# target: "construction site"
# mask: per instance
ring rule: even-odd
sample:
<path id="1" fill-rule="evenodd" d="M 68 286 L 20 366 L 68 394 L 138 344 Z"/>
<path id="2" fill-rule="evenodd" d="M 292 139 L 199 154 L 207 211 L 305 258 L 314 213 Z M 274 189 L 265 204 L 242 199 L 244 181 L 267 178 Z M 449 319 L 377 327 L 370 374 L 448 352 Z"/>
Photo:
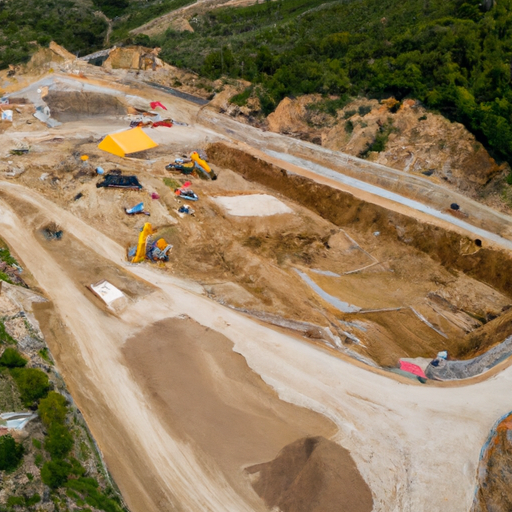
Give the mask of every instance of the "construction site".
<path id="1" fill-rule="evenodd" d="M 127 508 L 133 512 L 184 510 L 193 511 L 373 512 L 508 510 L 489 507 L 503 491 L 510 470 L 495 438 L 509 428 L 512 339 L 512 217 L 481 203 L 427 175 L 409 173 L 284 135 L 237 122 L 200 97 L 154 85 L 159 59 L 137 49 L 123 64 L 95 66 L 52 44 L 16 75 L 1 72 L 0 171 L 0 235 L 21 268 L 13 273 L 40 299 L 23 302 L 27 318 L 45 339 L 58 371 L 85 421 Z"/>

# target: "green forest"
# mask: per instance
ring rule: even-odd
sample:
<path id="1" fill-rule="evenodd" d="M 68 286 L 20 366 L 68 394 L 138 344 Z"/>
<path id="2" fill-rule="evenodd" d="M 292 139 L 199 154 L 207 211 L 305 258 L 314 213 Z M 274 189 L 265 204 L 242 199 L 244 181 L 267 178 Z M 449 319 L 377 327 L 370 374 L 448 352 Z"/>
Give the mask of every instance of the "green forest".
<path id="1" fill-rule="evenodd" d="M 376 98 L 394 96 L 398 99 L 412 97 L 453 120 L 463 123 L 498 159 L 512 161 L 512 90 L 510 81 L 512 54 L 512 0 L 501 0 L 495 5 L 489 2 L 486 9 L 479 0 L 368 0 L 323 2 L 319 0 L 277 0 L 243 8 L 219 9 L 193 19 L 194 33 L 177 33 L 170 31 L 151 42 L 163 48 L 162 55 L 165 60 L 178 66 L 194 70 L 213 79 L 226 75 L 232 77 L 242 77 L 256 84 L 265 114 L 271 112 L 284 97 L 312 93 L 343 98 L 360 95 Z"/>
<path id="2" fill-rule="evenodd" d="M 510 82 L 512 59 L 512 0 L 453 0 L 449 1 L 437 0 L 261 0 L 253 6 L 238 8 L 222 8 L 191 17 L 194 33 L 169 31 L 151 40 L 146 36 L 130 37 L 129 30 L 155 17 L 187 4 L 190 0 L 141 1 L 137 0 L 95 0 L 91 5 L 71 0 L 0 0 L 0 39 L 0 67 L 27 60 L 35 48 L 34 42 L 45 45 L 52 39 L 74 52 L 86 53 L 102 48 L 107 22 L 93 13 L 99 8 L 113 20 L 113 42 L 120 44 L 140 43 L 161 47 L 163 60 L 180 67 L 192 70 L 214 80 L 223 76 L 248 79 L 254 84 L 265 114 L 272 112 L 284 97 L 318 92 L 339 107 L 351 96 L 415 98 L 431 109 L 465 125 L 491 152 L 497 159 L 512 162 L 512 91 Z M 235 99 L 240 104 L 254 92 L 252 88 Z"/>

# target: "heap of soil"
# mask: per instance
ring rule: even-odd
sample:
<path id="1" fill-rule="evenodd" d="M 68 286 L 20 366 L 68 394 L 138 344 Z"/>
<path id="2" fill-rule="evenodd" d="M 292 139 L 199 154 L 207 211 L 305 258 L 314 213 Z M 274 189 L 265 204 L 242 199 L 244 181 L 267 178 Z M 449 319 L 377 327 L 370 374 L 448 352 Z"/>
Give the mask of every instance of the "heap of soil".
<path id="1" fill-rule="evenodd" d="M 249 474 L 258 475 L 253 484 L 254 489 L 263 499 L 268 507 L 274 510 L 274 506 L 284 512 L 370 512 L 374 506 L 370 489 L 361 476 L 348 451 L 335 443 L 320 436 L 300 439 L 286 446 L 273 461 L 253 466 L 246 470 Z"/>
<path id="2" fill-rule="evenodd" d="M 124 115 L 128 112 L 120 100 L 108 94 L 72 91 L 51 91 L 43 98 L 50 108 L 52 116 L 56 119 L 61 122 L 75 121 L 80 118 L 99 116 L 107 116 Z"/>

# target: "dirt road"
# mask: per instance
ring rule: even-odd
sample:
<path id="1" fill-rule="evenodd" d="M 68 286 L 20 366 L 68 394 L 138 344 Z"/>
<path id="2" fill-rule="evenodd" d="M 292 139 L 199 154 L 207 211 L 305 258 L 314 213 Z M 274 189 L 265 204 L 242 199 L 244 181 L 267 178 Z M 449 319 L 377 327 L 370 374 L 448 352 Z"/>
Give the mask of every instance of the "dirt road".
<path id="1" fill-rule="evenodd" d="M 0 180 L 0 231 L 54 305 L 39 315 L 57 364 L 101 448 L 113 474 L 133 512 L 180 510 L 237 511 L 265 509 L 243 472 L 243 467 L 273 459 L 280 446 L 307 435 L 325 435 L 349 450 L 372 493 L 375 511 L 468 511 L 472 503 L 480 450 L 494 422 L 512 409 L 509 393 L 512 367 L 487 380 L 461 387 L 413 386 L 376 373 L 264 325 L 206 298 L 202 287 L 145 265 L 131 266 L 125 262 L 125 248 L 79 218 L 34 191 L 14 183 Z M 141 97 L 164 101 L 173 117 L 190 121 L 192 126 L 154 132 L 161 145 L 181 143 L 200 144 L 217 140 L 254 143 L 251 151 L 294 172 L 301 172 L 363 196 L 366 200 L 457 230 L 480 235 L 471 225 L 462 226 L 449 217 L 442 219 L 393 188 L 393 197 L 370 181 L 348 182 L 317 168 L 321 150 L 316 157 L 306 145 L 282 135 L 266 134 L 201 110 L 184 101 L 143 86 L 137 92 Z M 107 265 L 131 299 L 127 308 L 119 315 L 110 314 L 85 287 L 89 273 L 76 271 L 78 263 L 98 272 Z M 511 220 L 474 204 L 472 220 L 490 242 L 508 248 Z M 49 220 L 58 223 L 75 244 L 60 251 L 36 233 Z M 108 129 L 91 120 L 44 131 L 49 136 L 81 133 L 83 137 Z M 210 403 L 233 419 L 231 431 L 211 414 Z M 138 278 L 144 291 L 128 293 L 122 284 Z M 104 93 L 107 83 L 95 79 L 90 84 Z M 131 95 L 134 90 L 115 84 L 116 90 Z M 177 360 L 169 359 L 168 345 L 178 352 Z M 183 334 L 179 339 L 170 334 L 174 326 Z M 159 368 L 160 359 L 167 361 L 168 373 Z M 433 190 L 427 201 L 441 201 Z M 415 185 L 404 175 L 403 188 Z M 162 390 L 167 379 L 176 388 Z M 85 81 L 67 77 L 66 84 Z M 198 331 L 208 350 L 198 344 Z M 201 378 L 189 379 L 195 371 Z"/>
<path id="2" fill-rule="evenodd" d="M 230 485 L 230 476 L 195 442 L 185 442 L 166 425 L 157 409 L 145 396 L 141 386 L 125 364 L 122 352 L 125 342 L 156 322 L 185 315 L 232 341 L 235 352 L 242 355 L 251 371 L 260 376 L 283 400 L 317 412 L 334 422 L 339 430 L 333 439 L 349 450 L 374 496 L 374 511 L 468 511 L 472 501 L 480 449 L 493 423 L 510 409 L 509 391 L 512 369 L 508 368 L 491 380 L 465 387 L 441 388 L 406 385 L 336 358 L 310 345 L 261 325 L 198 294 L 197 289 L 144 265 L 136 267 L 126 265 L 122 248 L 88 225 L 31 191 L 3 182 L 0 188 L 6 195 L 1 203 L 0 222 L 2 233 L 54 303 L 56 311 L 65 324 L 66 340 L 49 340 L 59 366 L 105 455 L 106 459 L 132 510 L 257 510 L 258 499 L 247 484 Z M 85 251 L 97 252 L 155 287 L 155 291 L 136 300 L 118 317 L 106 313 L 76 280 L 65 262 L 46 249 L 32 231 L 43 218 L 50 220 L 58 219 L 62 226 L 83 242 Z M 17 207 L 24 212 L 23 222 L 5 201 L 29 201 L 34 211 Z M 221 397 L 230 388 L 221 371 L 216 373 Z"/>
<path id="3" fill-rule="evenodd" d="M 161 101 L 168 105 L 169 113 L 173 118 L 190 123 L 183 134 L 177 126 L 170 131 L 152 131 L 151 135 L 161 144 L 176 144 L 177 136 L 183 141 L 189 139 L 192 144 L 203 144 L 218 141 L 240 144 L 239 148 L 286 169 L 349 192 L 370 202 L 417 217 L 424 221 L 487 240 L 492 244 L 510 250 L 512 246 L 512 218 L 453 191 L 449 191 L 425 178 L 412 175 L 391 168 L 317 146 L 310 143 L 279 134 L 262 131 L 184 100 L 142 84 L 136 90 L 114 81 L 106 82 L 99 71 L 99 77 L 93 75 L 88 79 L 67 75 L 57 74 L 41 79 L 15 94 L 25 95 L 36 104 L 41 101 L 36 90 L 57 80 L 67 89 L 122 95 L 134 100 L 148 99 Z M 70 123 L 48 131 L 49 133 L 68 136 L 78 130 L 85 134 L 86 130 L 95 131 L 93 122 L 89 127 L 82 122 L 80 128 Z M 468 216 L 464 221 L 443 212 L 453 202 L 457 202 Z"/>

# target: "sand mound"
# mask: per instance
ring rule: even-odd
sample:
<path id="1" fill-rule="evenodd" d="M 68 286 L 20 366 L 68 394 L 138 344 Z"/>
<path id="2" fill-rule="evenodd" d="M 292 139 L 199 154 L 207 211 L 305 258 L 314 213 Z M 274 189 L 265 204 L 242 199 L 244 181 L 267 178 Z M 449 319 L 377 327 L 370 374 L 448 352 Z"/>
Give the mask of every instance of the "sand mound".
<path id="1" fill-rule="evenodd" d="M 268 216 L 286 213 L 292 213 L 292 210 L 286 205 L 273 196 L 262 194 L 247 195 L 226 197 L 216 197 L 212 199 L 225 209 L 230 215 L 247 217 L 252 216 Z"/>
<path id="2" fill-rule="evenodd" d="M 337 428 L 326 418 L 312 411 L 284 402 L 247 364 L 245 358 L 233 351 L 233 343 L 221 334 L 189 319 L 168 318 L 147 327 L 125 343 L 123 350 L 127 364 L 136 380 L 144 390 L 146 399 L 160 416 L 174 436 L 182 438 L 198 452 L 200 460 L 212 471 L 220 470 L 233 488 L 251 504 L 251 510 L 262 512 L 266 507 L 254 491 L 242 469 L 263 460 L 268 460 L 283 447 L 297 439 L 312 435 L 331 436 Z"/>
<path id="3" fill-rule="evenodd" d="M 282 512 L 370 512 L 374 506 L 370 489 L 359 473 L 357 468 L 348 451 L 335 443 L 322 437 L 310 437 L 297 440 L 284 448 L 273 461 L 249 467 L 246 471 L 256 476 L 252 486 L 270 508 L 278 507 Z"/>

